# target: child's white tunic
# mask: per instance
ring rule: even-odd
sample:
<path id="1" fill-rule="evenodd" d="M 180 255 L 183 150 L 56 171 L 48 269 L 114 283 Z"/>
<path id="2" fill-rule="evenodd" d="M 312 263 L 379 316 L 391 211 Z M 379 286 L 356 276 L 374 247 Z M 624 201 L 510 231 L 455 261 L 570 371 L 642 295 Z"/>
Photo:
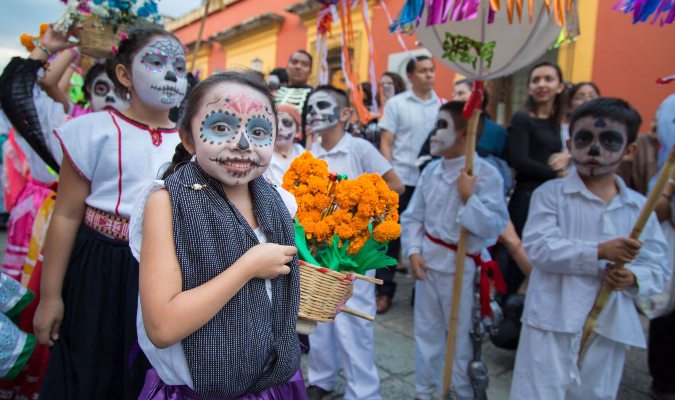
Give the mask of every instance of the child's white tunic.
<path id="1" fill-rule="evenodd" d="M 401 217 L 403 250 L 405 258 L 415 254 L 421 254 L 430 269 L 425 281 L 416 281 L 415 300 L 416 390 L 418 399 L 429 400 L 440 387 L 445 349 L 445 339 L 450 312 L 456 261 L 456 252 L 431 241 L 426 233 L 447 243 L 457 244 L 462 226 L 469 230 L 468 253 L 475 254 L 494 244 L 507 225 L 509 217 L 502 189 L 502 177 L 494 167 L 475 155 L 474 170 L 476 177 L 474 193 L 464 205 L 457 191 L 457 181 L 465 162 L 465 157 L 438 160 L 429 164 L 422 173 L 417 187 L 408 207 Z M 453 363 L 453 385 L 459 399 L 473 399 L 473 394 L 468 374 L 468 365 L 472 358 L 473 350 L 470 337 L 475 268 L 473 259 L 466 257 L 465 269 L 457 331 L 456 353 Z"/>
<path id="2" fill-rule="evenodd" d="M 319 323 L 315 332 L 309 335 L 310 345 L 308 372 L 308 380 L 310 384 L 319 386 L 326 390 L 333 390 L 337 382 L 338 370 L 342 367 L 347 381 L 344 398 L 348 400 L 380 400 L 379 387 L 379 379 L 374 357 L 374 330 L 372 322 L 353 316 L 342 313 L 337 315 L 333 323 Z M 391 165 L 369 141 L 345 134 L 335 147 L 327 151 L 318 143 L 313 143 L 311 151 L 315 157 L 326 161 L 331 172 L 347 175 L 349 179 L 355 179 L 363 173 L 375 173 L 383 175 L 392 169 Z M 376 310 L 373 284 L 357 279 L 353 287 L 353 294 L 346 304 L 349 307 L 370 315 L 375 315 Z M 374 276 L 375 270 L 370 270 L 367 275 Z"/>
<path id="3" fill-rule="evenodd" d="M 634 273 L 639 287 L 613 292 L 599 317 L 594 331 L 598 336 L 592 341 L 578 369 L 578 354 L 581 331 L 603 281 L 607 261 L 598 259 L 597 244 L 619 237 L 628 237 L 645 201 L 644 197 L 628 188 L 620 178 L 614 177 L 619 193 L 608 204 L 588 190 L 576 170 L 567 177 L 546 182 L 533 193 L 528 219 L 523 234 L 523 244 L 534 267 L 530 278 L 523 316 L 523 324 L 512 385 L 512 399 L 528 399 L 543 395 L 551 399 L 610 399 L 615 397 L 619 386 L 625 353 L 629 346 L 645 347 L 645 340 L 634 302 L 635 296 L 645 296 L 660 292 L 670 271 L 666 255 L 667 245 L 654 215 L 651 216 L 640 237 L 643 244 L 638 257 L 626 267 Z M 545 370 L 546 377 L 540 376 Z"/>

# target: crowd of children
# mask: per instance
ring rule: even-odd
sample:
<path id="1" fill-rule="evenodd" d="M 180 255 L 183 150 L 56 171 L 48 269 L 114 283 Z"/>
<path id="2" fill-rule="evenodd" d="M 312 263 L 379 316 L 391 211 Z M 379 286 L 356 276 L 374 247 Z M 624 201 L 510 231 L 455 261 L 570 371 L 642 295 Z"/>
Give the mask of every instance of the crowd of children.
<path id="1" fill-rule="evenodd" d="M 402 195 L 407 189 L 387 159 L 369 142 L 345 132 L 354 114 L 347 93 L 330 85 L 313 89 L 303 109 L 291 104 L 277 104 L 267 84 L 253 72 L 228 71 L 210 76 L 189 89 L 184 47 L 173 34 L 153 26 L 129 30 L 105 65 L 91 68 L 84 85 L 92 109 L 80 113 L 55 83 L 78 54 L 65 36 L 48 29 L 28 59 L 15 58 L 0 79 L 0 101 L 27 158 L 32 180 L 15 202 L 0 287 L 2 337 L 11 336 L 12 347 L 0 342 L 0 373 L 15 378 L 36 342 L 52 348 L 47 356 L 41 355 L 31 376 L 42 399 L 242 399 L 321 399 L 335 390 L 340 369 L 346 381 L 344 399 L 380 400 L 373 323 L 351 315 L 338 314 L 332 323 L 321 323 L 309 337 L 308 373 L 304 379 L 300 369 L 301 345 L 295 330 L 300 300 L 300 275 L 293 226 L 297 203 L 280 185 L 286 169 L 305 150 L 296 140 L 307 134 L 312 138 L 308 150 L 333 172 L 355 178 L 364 173 L 380 174 L 390 189 Z M 673 272 L 667 244 L 655 215 L 650 218 L 639 240 L 627 238 L 646 200 L 614 175 L 623 157 L 633 152 L 641 118 L 625 100 L 600 97 L 578 107 L 569 119 L 569 154 L 573 167 L 561 169 L 527 196 L 529 214 L 521 222 L 526 265 L 532 265 L 511 392 L 512 399 L 611 399 L 617 395 L 627 348 L 646 346 L 634 299 L 661 293 Z M 473 399 L 474 391 L 468 370 L 474 355 L 470 336 L 476 276 L 490 259 L 487 250 L 503 235 L 519 255 L 520 245 L 507 209 L 502 175 L 492 164 L 476 156 L 471 174 L 465 168 L 469 136 L 463 100 L 441 104 L 429 142 L 430 155 L 438 158 L 425 166 L 402 218 L 402 256 L 408 259 L 416 281 L 414 309 L 416 399 L 434 399 L 440 390 L 453 292 L 461 299 L 452 380 L 457 399 Z M 582 326 L 602 285 L 613 290 L 585 352 L 579 354 Z M 357 280 L 346 306 L 374 316 L 377 302 L 372 284 Z M 34 319 L 34 338 L 8 322 L 30 299 L 30 292 L 8 282 L 13 278 L 39 293 L 27 318 Z M 468 232 L 467 258 L 461 287 L 453 287 L 460 231 Z M 544 80 L 561 72 L 547 63 L 535 68 Z M 52 198 L 39 228 L 33 224 L 45 198 Z M 25 261 L 32 235 L 36 235 L 33 261 Z M 1 395 L 12 399 L 21 389 L 10 385 Z M 178 123 L 170 118 L 171 110 L 181 106 Z M 47 69 L 43 64 L 51 53 L 57 54 Z M 523 126 L 532 116 L 522 112 Z"/>

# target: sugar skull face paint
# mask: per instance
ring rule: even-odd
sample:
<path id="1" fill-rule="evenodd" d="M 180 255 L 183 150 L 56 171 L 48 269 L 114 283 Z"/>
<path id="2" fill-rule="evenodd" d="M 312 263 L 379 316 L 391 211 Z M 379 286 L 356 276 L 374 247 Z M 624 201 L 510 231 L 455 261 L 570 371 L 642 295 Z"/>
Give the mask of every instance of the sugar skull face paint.
<path id="1" fill-rule="evenodd" d="M 576 121 L 572 138 L 572 146 L 571 153 L 572 159 L 580 175 L 591 177 L 598 177 L 613 173 L 620 163 L 627 145 L 627 131 L 625 125 L 613 120 L 586 116 Z"/>
<path id="2" fill-rule="evenodd" d="M 210 175 L 227 186 L 241 185 L 245 184 L 261 175 L 268 165 L 272 157 L 274 140 L 276 133 L 276 119 L 268 99 L 262 94 L 246 86 L 234 83 L 223 83 L 213 87 L 205 97 L 205 103 L 203 111 L 192 119 L 193 134 L 195 143 L 195 151 L 199 165 Z"/>
<path id="3" fill-rule="evenodd" d="M 430 153 L 435 156 L 441 155 L 445 151 L 453 145 L 456 139 L 457 135 L 451 114 L 447 111 L 441 110 L 438 115 L 436 125 L 430 139 Z"/>
<path id="4" fill-rule="evenodd" d="M 123 111 L 129 107 L 129 102 L 118 97 L 114 89 L 114 85 L 106 73 L 102 71 L 93 81 L 90 91 L 90 102 L 92 110 L 96 112 L 102 110 L 106 107 L 112 107 L 119 111 Z"/>
<path id="5" fill-rule="evenodd" d="M 320 91 L 311 95 L 308 100 L 307 125 L 312 133 L 319 133 L 330 129 L 338 124 L 340 108 L 338 103 L 334 97 L 330 94 L 325 92 Z"/>
<path id="6" fill-rule="evenodd" d="M 286 112 L 280 111 L 278 114 L 279 128 L 275 144 L 276 147 L 287 147 L 291 145 L 296 134 L 298 128 L 297 124 L 293 118 L 290 114 Z"/>
<path id="7" fill-rule="evenodd" d="M 137 96 L 145 103 L 157 109 L 167 110 L 179 105 L 185 95 L 187 86 L 185 54 L 182 46 L 174 40 L 162 36 L 152 40 L 135 55 L 132 62 L 132 83 Z"/>

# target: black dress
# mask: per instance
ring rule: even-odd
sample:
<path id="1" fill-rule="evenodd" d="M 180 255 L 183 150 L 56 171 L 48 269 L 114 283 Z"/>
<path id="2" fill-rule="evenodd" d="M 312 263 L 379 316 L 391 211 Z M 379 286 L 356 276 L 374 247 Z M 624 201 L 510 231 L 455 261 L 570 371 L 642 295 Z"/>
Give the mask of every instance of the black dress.
<path id="1" fill-rule="evenodd" d="M 544 182 L 557 177 L 557 172 L 549 167 L 547 163 L 550 156 L 562 150 L 562 141 L 560 131 L 550 120 L 533 118 L 527 112 L 517 112 L 512 117 L 508 131 L 508 150 L 510 165 L 516 172 L 516 181 L 515 188 L 508 206 L 510 217 L 519 236 L 521 236 L 528 215 L 530 200 L 533 191 Z M 524 277 L 512 259 L 505 273 L 508 294 L 516 292 Z"/>

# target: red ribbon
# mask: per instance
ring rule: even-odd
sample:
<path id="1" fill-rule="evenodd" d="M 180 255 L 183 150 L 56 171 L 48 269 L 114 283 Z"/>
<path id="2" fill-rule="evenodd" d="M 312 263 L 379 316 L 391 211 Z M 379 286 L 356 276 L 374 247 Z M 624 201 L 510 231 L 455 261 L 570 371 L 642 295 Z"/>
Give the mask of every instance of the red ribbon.
<path id="1" fill-rule="evenodd" d="M 466 103 L 463 111 L 463 115 L 464 119 L 469 120 L 474 110 L 481 110 L 482 107 L 484 83 L 481 79 L 474 82 L 474 86 L 471 95 L 469 99 Z"/>
<path id="2" fill-rule="evenodd" d="M 476 266 L 480 268 L 480 277 L 479 284 L 481 311 L 481 317 L 492 317 L 492 310 L 490 306 L 490 292 L 491 286 L 490 281 L 492 281 L 496 293 L 502 294 L 506 293 L 506 285 L 498 263 L 492 260 L 486 261 L 482 260 L 480 254 L 468 254 L 467 252 L 466 256 L 471 258 L 474 262 Z M 456 252 L 458 248 L 456 244 L 446 242 L 432 236 L 427 231 L 425 233 L 428 239 L 434 243 L 438 244 Z"/>

